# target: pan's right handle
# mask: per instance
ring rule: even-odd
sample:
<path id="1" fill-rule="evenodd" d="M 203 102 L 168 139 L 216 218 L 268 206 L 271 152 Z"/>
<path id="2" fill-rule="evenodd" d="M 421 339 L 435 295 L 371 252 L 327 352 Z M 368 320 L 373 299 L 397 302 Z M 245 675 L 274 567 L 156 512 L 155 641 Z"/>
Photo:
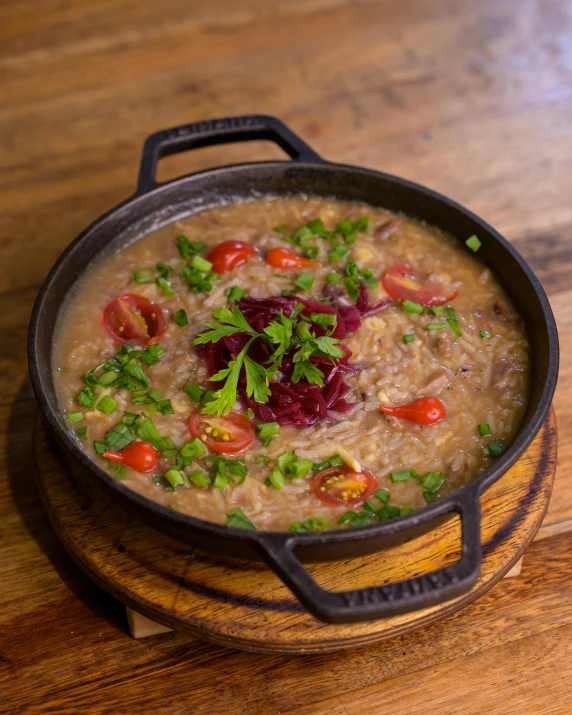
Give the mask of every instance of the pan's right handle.
<path id="1" fill-rule="evenodd" d="M 198 122 L 161 131 L 149 136 L 145 143 L 141 162 L 136 195 L 142 195 L 156 188 L 159 184 L 156 180 L 156 171 L 158 160 L 165 156 L 197 148 L 244 141 L 259 140 L 275 141 L 293 160 L 311 162 L 320 162 L 324 161 L 316 152 L 282 122 L 274 117 L 263 115 L 249 115 Z"/>
<path id="2" fill-rule="evenodd" d="M 303 538 L 293 536 L 281 541 L 279 536 L 265 535 L 258 543 L 259 551 L 266 562 L 315 617 L 330 623 L 348 623 L 383 618 L 432 606 L 463 594 L 471 588 L 479 575 L 482 558 L 482 550 L 480 532 L 480 505 L 477 492 L 472 489 L 472 493 L 452 504 L 445 504 L 440 511 L 444 514 L 452 511 L 460 514 L 462 525 L 462 554 L 459 561 L 436 571 L 399 582 L 375 587 L 339 592 L 328 591 L 319 586 L 294 553 L 295 547 L 303 545 Z"/>

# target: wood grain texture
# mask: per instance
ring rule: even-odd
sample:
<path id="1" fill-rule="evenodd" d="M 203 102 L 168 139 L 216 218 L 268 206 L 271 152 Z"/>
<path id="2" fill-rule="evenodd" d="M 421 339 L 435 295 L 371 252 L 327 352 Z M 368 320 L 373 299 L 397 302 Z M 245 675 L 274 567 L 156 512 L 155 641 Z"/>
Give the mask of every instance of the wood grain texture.
<path id="1" fill-rule="evenodd" d="M 572 159 L 572 9 L 568 0 L 409 0 L 225 0 L 100 1 L 22 0 L 0 3 L 0 407 L 0 713 L 199 713 L 271 715 L 303 706 L 318 713 L 320 699 L 341 698 L 339 712 L 347 714 L 363 695 L 373 711 L 385 708 L 371 693 L 390 692 L 394 711 L 490 713 L 496 707 L 515 712 L 570 713 L 570 695 L 562 694 L 560 676 L 572 680 L 571 658 L 562 657 L 552 669 L 551 652 L 562 653 L 572 625 L 570 564 L 572 549 L 572 403 L 572 204 L 569 199 Z M 541 277 L 555 311 L 562 347 L 561 375 L 554 403 L 559 434 L 559 459 L 553 494 L 540 536 L 527 553 L 521 576 L 498 583 L 491 592 L 448 620 L 365 649 L 300 659 L 232 652 L 173 633 L 134 642 L 127 634 L 124 609 L 82 575 L 53 534 L 32 479 L 31 433 L 35 408 L 26 375 L 25 334 L 33 299 L 51 263 L 80 230 L 133 191 L 142 140 L 157 129 L 206 118 L 253 112 L 277 114 L 327 158 L 389 171 L 442 191 L 481 214 L 517 246 Z M 159 171 L 165 177 L 215 164 L 270 156 L 267 146 L 257 145 L 214 149 L 165 160 Z M 453 685 L 449 702 L 433 671 Z"/>
<path id="2" fill-rule="evenodd" d="M 257 652 L 296 653 L 329 652 L 366 645 L 409 632 L 451 615 L 484 594 L 515 565 L 535 535 L 545 514 L 553 484 L 556 461 L 556 435 L 552 413 L 538 436 L 517 464 L 483 495 L 481 534 L 484 558 L 479 579 L 468 594 L 430 608 L 373 622 L 336 625 L 323 623 L 311 616 L 268 567 L 215 556 L 186 546 L 164 536 L 126 514 L 95 487 L 62 467 L 57 446 L 48 434 L 41 418 L 37 418 L 34 443 L 38 484 L 47 513 L 56 532 L 75 562 L 101 587 L 141 614 L 163 625 L 218 644 Z M 457 518 L 410 542 L 367 557 L 306 567 L 326 590 L 335 591 L 387 584 L 442 568 L 460 559 L 460 524 Z"/>

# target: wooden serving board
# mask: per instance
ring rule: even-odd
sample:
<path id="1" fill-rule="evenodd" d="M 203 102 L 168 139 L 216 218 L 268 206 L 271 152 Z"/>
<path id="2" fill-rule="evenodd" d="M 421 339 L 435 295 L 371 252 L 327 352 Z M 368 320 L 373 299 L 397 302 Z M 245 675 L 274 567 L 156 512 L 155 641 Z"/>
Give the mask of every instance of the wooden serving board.
<path id="1" fill-rule="evenodd" d="M 555 472 L 557 441 L 554 416 L 552 412 L 532 445 L 516 465 L 482 497 L 484 558 L 480 578 L 469 593 L 440 605 L 412 613 L 365 623 L 335 625 L 322 623 L 309 614 L 266 565 L 228 559 L 188 547 L 165 536 L 125 513 L 95 486 L 66 471 L 57 448 L 40 418 L 36 421 L 34 442 L 38 483 L 51 523 L 73 559 L 94 581 L 133 610 L 169 628 L 233 648 L 262 652 L 283 653 L 330 652 L 364 645 L 409 632 L 450 615 L 477 599 L 513 568 L 538 531 L 549 502 Z M 456 519 L 411 542 L 374 555 L 346 561 L 308 566 L 314 577 L 325 589 L 338 590 L 379 585 L 437 569 L 459 558 L 460 523 Z"/>

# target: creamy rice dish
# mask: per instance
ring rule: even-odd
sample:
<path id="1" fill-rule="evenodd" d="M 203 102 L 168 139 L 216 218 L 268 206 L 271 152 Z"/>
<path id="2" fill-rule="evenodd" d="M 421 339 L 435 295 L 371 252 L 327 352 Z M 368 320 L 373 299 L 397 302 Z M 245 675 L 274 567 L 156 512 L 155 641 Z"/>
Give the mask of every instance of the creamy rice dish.
<path id="1" fill-rule="evenodd" d="M 256 200 L 206 210 L 163 227 L 89 267 L 60 310 L 53 346 L 54 380 L 65 424 L 92 460 L 132 489 L 172 509 L 206 520 L 244 528 L 304 532 L 363 526 L 406 514 L 446 495 L 477 477 L 507 449 L 517 434 L 527 403 L 530 378 L 529 346 L 523 322 L 492 273 L 478 260 L 479 236 L 452 237 L 429 225 L 364 204 L 302 196 Z"/>

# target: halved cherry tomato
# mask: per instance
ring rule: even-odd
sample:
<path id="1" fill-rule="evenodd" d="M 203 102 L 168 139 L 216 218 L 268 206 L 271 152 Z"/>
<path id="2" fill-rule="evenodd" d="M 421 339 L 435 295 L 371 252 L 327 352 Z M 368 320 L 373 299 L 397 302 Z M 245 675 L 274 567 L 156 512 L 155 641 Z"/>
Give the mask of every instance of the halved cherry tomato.
<path id="1" fill-rule="evenodd" d="M 439 399 L 431 396 L 422 397 L 408 404 L 395 407 L 381 406 L 380 410 L 386 414 L 410 421 L 420 425 L 433 425 L 440 421 L 446 417 L 446 412 L 445 407 Z"/>
<path id="2" fill-rule="evenodd" d="M 240 452 L 248 448 L 254 439 L 255 435 L 255 427 L 248 418 L 243 415 L 231 412 L 221 417 L 201 414 L 198 410 L 190 417 L 189 428 L 191 436 L 199 438 L 211 452 L 234 453 Z"/>
<path id="3" fill-rule="evenodd" d="M 410 300 L 426 307 L 439 306 L 452 300 L 458 294 L 444 280 L 424 275 L 419 271 L 407 265 L 397 264 L 387 269 L 383 277 L 382 282 L 384 289 L 394 298 L 401 301 Z"/>
<path id="4" fill-rule="evenodd" d="M 152 471 L 156 466 L 159 456 L 158 452 L 149 442 L 134 442 L 126 447 L 120 452 L 105 452 L 102 456 L 113 461 L 124 465 L 140 473 L 146 473 Z"/>
<path id="5" fill-rule="evenodd" d="M 242 265 L 252 256 L 257 252 L 254 246 L 250 244 L 236 240 L 229 240 L 217 245 L 208 255 L 208 259 L 213 265 L 214 272 L 221 274 L 225 273 L 238 266 Z"/>
<path id="6" fill-rule="evenodd" d="M 103 322 L 107 331 L 117 342 L 125 343 L 145 344 L 154 341 L 161 336 L 165 329 L 165 322 L 162 310 L 159 306 L 143 296 L 135 294 L 125 294 L 108 302 L 103 311 Z"/>
<path id="7" fill-rule="evenodd" d="M 327 503 L 352 507 L 362 504 L 378 489 L 378 481 L 373 474 L 365 470 L 357 473 L 347 466 L 329 468 L 317 474 L 313 481 L 313 491 L 318 498 Z"/>
<path id="8" fill-rule="evenodd" d="M 311 267 L 319 265 L 317 262 L 301 257 L 289 250 L 284 248 L 274 248 L 266 255 L 265 260 L 271 266 L 278 268 L 286 269 L 306 267 Z"/>

